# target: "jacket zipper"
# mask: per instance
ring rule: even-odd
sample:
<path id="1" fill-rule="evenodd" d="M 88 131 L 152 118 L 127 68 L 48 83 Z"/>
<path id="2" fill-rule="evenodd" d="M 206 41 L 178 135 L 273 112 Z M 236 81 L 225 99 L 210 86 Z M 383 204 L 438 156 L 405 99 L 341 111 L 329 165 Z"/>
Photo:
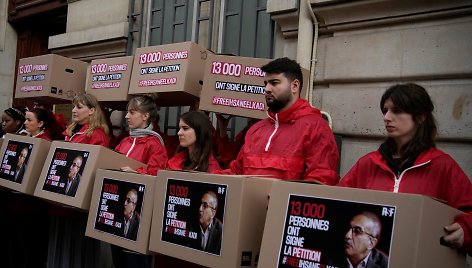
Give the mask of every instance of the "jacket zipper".
<path id="1" fill-rule="evenodd" d="M 275 128 L 273 132 L 270 136 L 265 148 L 265 152 L 268 152 L 269 146 L 270 148 L 271 141 L 273 137 L 277 131 L 279 126 L 278 118 L 278 114 L 275 114 L 275 120 L 274 118 L 275 124 Z"/>
<path id="2" fill-rule="evenodd" d="M 72 141 L 72 139 L 74 136 L 83 134 L 85 132 L 78 132 L 74 134 L 69 138 L 70 139 L 66 141 Z"/>
<path id="3" fill-rule="evenodd" d="M 135 145 L 136 139 L 137 138 L 133 138 L 133 142 L 132 145 L 128 151 L 126 155 L 126 157 L 129 157 L 130 152 L 131 152 Z"/>
<path id="4" fill-rule="evenodd" d="M 412 167 L 406 169 L 402 172 L 400 174 L 398 177 L 394 175 L 394 180 L 395 180 L 394 184 L 394 188 L 393 192 L 398 193 L 399 188 L 400 184 L 401 181 L 405 172 L 414 168 L 416 168 L 427 164 L 432 160 L 428 160 L 428 161 Z"/>

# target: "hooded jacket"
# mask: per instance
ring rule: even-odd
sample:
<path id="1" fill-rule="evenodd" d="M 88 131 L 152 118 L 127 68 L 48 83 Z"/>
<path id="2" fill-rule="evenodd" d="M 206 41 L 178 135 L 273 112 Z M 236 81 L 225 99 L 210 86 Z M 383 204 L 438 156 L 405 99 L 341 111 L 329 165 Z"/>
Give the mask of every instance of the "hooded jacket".
<path id="1" fill-rule="evenodd" d="M 173 170 L 183 170 L 184 166 L 185 159 L 187 158 L 188 152 L 187 150 L 183 150 L 174 155 L 168 162 L 168 164 L 167 168 Z M 218 162 L 212 153 L 208 161 L 208 169 L 206 172 L 210 173 L 214 173 L 221 170 L 221 169 Z"/>
<path id="2" fill-rule="evenodd" d="M 147 168 L 141 167 L 136 170 L 137 172 L 150 175 L 157 175 L 157 171 L 160 169 L 165 169 L 168 159 L 166 150 L 157 137 L 153 136 L 136 137 L 136 138 L 129 136 L 125 138 L 116 146 L 115 151 L 120 152 L 128 157 L 141 162 L 147 164 Z"/>
<path id="3" fill-rule="evenodd" d="M 362 157 L 358 161 L 344 177 L 339 183 L 338 186 L 405 193 L 420 194 L 443 200 L 449 205 L 467 213 L 456 216 L 455 221 L 460 224 L 464 232 L 464 247 L 470 255 L 472 252 L 472 243 L 471 239 L 472 229 L 472 184 L 467 176 L 455 161 L 447 154 L 436 148 L 430 148 L 421 153 L 416 160 L 412 167 L 406 169 L 397 177 L 388 166 L 386 160 L 379 151 L 372 152 Z"/>
<path id="4" fill-rule="evenodd" d="M 232 161 L 228 168 L 220 173 L 225 174 L 266 175 L 283 180 L 311 180 L 334 186 L 339 178 L 336 169 L 338 162 L 338 152 L 333 133 L 316 108 L 311 107 L 306 100 L 298 99 L 289 109 L 279 113 L 274 113 L 269 110 L 269 118 L 260 121 L 253 125 L 247 132 L 244 144 L 236 159 Z"/>
<path id="5" fill-rule="evenodd" d="M 31 137 L 38 138 L 40 138 L 48 141 L 52 141 L 51 136 L 50 138 L 50 133 L 49 129 L 44 129 L 46 130 L 42 131 L 36 135 Z"/>
<path id="6" fill-rule="evenodd" d="M 110 138 L 108 136 L 104 131 L 102 128 L 98 128 L 94 129 L 91 135 L 87 136 L 85 133 L 89 127 L 89 123 L 85 123 L 78 132 L 74 134 L 70 137 L 65 130 L 63 133 L 64 137 L 65 135 L 65 140 L 70 142 L 86 144 L 99 145 L 106 147 L 108 147 Z"/>

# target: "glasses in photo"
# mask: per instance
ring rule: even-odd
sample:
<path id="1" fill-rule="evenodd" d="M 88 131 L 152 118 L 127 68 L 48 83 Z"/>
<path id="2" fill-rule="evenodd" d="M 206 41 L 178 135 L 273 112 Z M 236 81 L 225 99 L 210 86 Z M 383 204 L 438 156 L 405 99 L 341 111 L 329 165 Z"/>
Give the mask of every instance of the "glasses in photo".
<path id="1" fill-rule="evenodd" d="M 73 162 L 71 166 L 74 167 L 80 168 L 80 165 L 75 162 Z"/>
<path id="2" fill-rule="evenodd" d="M 214 207 L 210 206 L 207 202 L 203 201 L 202 203 L 201 201 L 201 206 L 205 207 L 203 208 L 205 209 L 210 208 L 214 210 L 216 210 Z"/>
<path id="3" fill-rule="evenodd" d="M 127 197 L 125 200 L 126 203 L 133 203 L 134 205 L 135 202 L 129 198 Z"/>
<path id="4" fill-rule="evenodd" d="M 350 228 L 352 232 L 355 236 L 359 236 L 365 234 L 373 238 L 377 238 L 376 237 L 369 233 L 365 231 L 360 227 L 356 226 L 352 227 L 350 227 Z"/>

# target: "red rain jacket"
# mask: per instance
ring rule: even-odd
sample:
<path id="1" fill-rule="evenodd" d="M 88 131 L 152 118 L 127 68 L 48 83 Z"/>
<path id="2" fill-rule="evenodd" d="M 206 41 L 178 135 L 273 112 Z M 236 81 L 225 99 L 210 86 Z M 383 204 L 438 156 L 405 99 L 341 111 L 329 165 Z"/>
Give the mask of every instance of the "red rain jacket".
<path id="1" fill-rule="evenodd" d="M 184 151 L 179 152 L 172 157 L 168 162 L 168 164 L 167 168 L 173 170 L 183 170 L 185 159 L 187 158 L 188 152 L 187 150 L 182 150 Z M 213 155 L 210 155 L 207 172 L 210 173 L 214 173 L 221 170 L 219 164 L 216 159 Z"/>
<path id="2" fill-rule="evenodd" d="M 430 148 L 419 155 L 412 167 L 405 170 L 397 177 L 388 166 L 385 160 L 379 151 L 372 152 L 362 157 L 358 161 L 337 185 L 346 187 L 379 190 L 393 192 L 420 194 L 443 200 L 449 205 L 467 213 L 456 216 L 455 221 L 460 224 L 464 232 L 464 247 L 470 255 L 472 252 L 472 243 L 471 239 L 472 229 L 472 184 L 467 176 L 455 161 L 447 154 L 436 148 Z"/>
<path id="3" fill-rule="evenodd" d="M 334 185 L 339 177 L 336 171 L 339 156 L 333 133 L 322 117 L 318 109 L 311 107 L 306 100 L 298 99 L 288 110 L 275 114 L 269 110 L 269 118 L 259 121 L 250 128 L 246 135 L 245 142 L 236 159 L 232 161 L 229 168 L 219 173 L 224 174 L 266 175 L 285 180 L 314 180 L 329 185 Z"/>
<path id="4" fill-rule="evenodd" d="M 98 128 L 94 130 L 90 136 L 87 136 L 85 133 L 89 127 L 89 123 L 85 123 L 82 127 L 78 132 L 71 136 L 69 136 L 65 130 L 63 133 L 66 141 L 70 141 L 76 143 L 88 144 L 95 145 L 100 145 L 106 147 L 110 146 L 109 145 L 109 137 L 104 131 L 102 128 Z"/>
<path id="5" fill-rule="evenodd" d="M 138 168 L 136 171 L 140 173 L 152 175 L 157 175 L 157 171 L 160 169 L 165 169 L 168 159 L 166 150 L 157 137 L 152 136 L 148 136 L 135 138 L 128 136 L 121 141 L 116 147 L 115 150 L 128 157 L 141 162 L 147 164 L 147 169 L 143 167 Z"/>

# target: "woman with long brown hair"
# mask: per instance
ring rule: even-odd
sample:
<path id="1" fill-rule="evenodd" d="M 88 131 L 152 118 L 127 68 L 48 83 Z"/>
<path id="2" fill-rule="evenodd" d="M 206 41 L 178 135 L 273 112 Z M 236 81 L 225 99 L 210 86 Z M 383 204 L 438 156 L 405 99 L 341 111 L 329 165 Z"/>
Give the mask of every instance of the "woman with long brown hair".
<path id="1" fill-rule="evenodd" d="M 180 119 L 178 135 L 180 144 L 177 154 L 168 161 L 168 168 L 176 170 L 190 170 L 207 172 L 212 173 L 221 169 L 217 161 L 212 152 L 212 127 L 208 118 L 205 114 L 195 111 L 190 111 L 182 115 Z"/>
<path id="2" fill-rule="evenodd" d="M 380 105 L 387 134 L 387 138 L 377 151 L 372 152 L 359 159 L 338 185 L 348 187 L 380 190 L 394 192 L 422 194 L 446 201 L 448 205 L 466 212 L 457 216 L 452 224 L 444 227 L 445 235 L 441 238 L 442 244 L 455 248 L 462 248 L 472 254 L 472 184 L 468 177 L 451 156 L 436 148 L 435 141 L 437 130 L 436 122 L 433 113 L 434 106 L 429 95 L 425 89 L 419 85 L 410 83 L 395 85 L 386 90 L 381 99 Z"/>

